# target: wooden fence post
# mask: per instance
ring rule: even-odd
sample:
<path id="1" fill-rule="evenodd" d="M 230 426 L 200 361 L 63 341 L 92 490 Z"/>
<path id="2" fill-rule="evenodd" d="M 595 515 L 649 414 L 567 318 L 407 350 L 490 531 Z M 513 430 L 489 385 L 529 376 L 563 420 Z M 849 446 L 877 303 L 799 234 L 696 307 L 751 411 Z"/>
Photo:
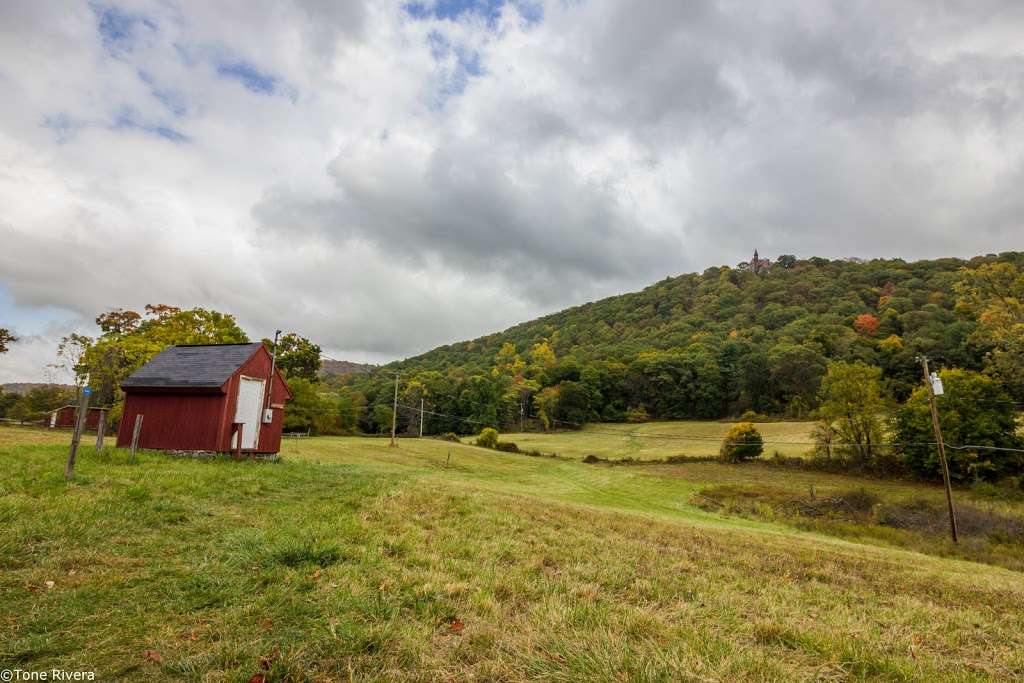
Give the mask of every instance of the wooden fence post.
<path id="1" fill-rule="evenodd" d="M 134 425 L 130 450 L 130 463 L 136 463 L 136 453 L 144 416 L 141 414 L 137 414 Z"/>
<path id="2" fill-rule="evenodd" d="M 84 387 L 80 395 L 80 400 L 70 447 L 65 470 L 65 477 L 68 481 L 73 477 L 76 458 L 81 435 L 87 415 L 91 391 L 88 387 Z"/>
<path id="3" fill-rule="evenodd" d="M 98 453 L 102 452 L 104 445 L 104 439 L 106 427 L 106 416 L 107 414 L 105 409 L 100 409 L 97 427 L 97 435 L 95 451 Z"/>

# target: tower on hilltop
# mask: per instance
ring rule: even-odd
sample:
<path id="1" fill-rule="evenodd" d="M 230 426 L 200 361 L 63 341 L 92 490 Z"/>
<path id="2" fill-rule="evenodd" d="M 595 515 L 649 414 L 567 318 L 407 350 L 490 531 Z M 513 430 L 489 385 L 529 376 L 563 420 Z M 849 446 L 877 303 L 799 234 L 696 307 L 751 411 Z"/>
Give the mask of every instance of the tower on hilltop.
<path id="1" fill-rule="evenodd" d="M 764 258 L 765 259 L 760 258 L 756 248 L 750 263 L 750 269 L 755 274 L 766 274 L 771 271 L 772 263 L 770 259 Z"/>

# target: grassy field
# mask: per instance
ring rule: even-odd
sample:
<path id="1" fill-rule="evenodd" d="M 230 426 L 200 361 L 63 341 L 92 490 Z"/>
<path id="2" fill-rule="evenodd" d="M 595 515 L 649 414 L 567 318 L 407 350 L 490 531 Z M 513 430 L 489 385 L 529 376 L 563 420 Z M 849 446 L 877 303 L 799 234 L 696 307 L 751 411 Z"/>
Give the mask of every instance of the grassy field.
<path id="1" fill-rule="evenodd" d="M 640 467 L 589 466 L 574 461 L 513 455 L 431 440 L 402 440 L 397 450 L 374 438 L 324 438 L 287 442 L 280 463 L 180 460 L 149 452 L 131 466 L 124 451 L 83 449 L 75 480 L 69 486 L 61 477 L 67 436 L 0 428 L 0 668 L 96 670 L 101 679 L 234 681 L 261 680 L 666 680 L 1006 680 L 1024 677 L 1024 575 L 1011 569 L 902 550 L 893 539 L 844 539 L 779 522 L 703 510 L 692 498 L 709 487 L 757 485 L 799 491 L 814 483 L 821 495 L 865 485 L 886 501 L 942 496 L 932 487 L 781 470 L 757 463 L 736 467 L 709 463 Z M 1003 512 L 1021 514 L 1019 502 L 1002 501 Z"/>
<path id="2" fill-rule="evenodd" d="M 642 460 L 661 459 L 676 455 L 699 456 L 715 456 L 732 423 L 713 421 L 675 421 L 669 422 L 590 424 L 577 431 L 511 433 L 502 435 L 500 439 L 516 443 L 522 450 L 537 450 L 580 459 L 591 454 L 602 458 L 619 459 L 629 457 Z M 805 455 L 810 449 L 812 422 L 767 422 L 756 424 L 765 441 L 764 455 L 769 456 L 776 452 L 786 456 L 797 457 Z"/>

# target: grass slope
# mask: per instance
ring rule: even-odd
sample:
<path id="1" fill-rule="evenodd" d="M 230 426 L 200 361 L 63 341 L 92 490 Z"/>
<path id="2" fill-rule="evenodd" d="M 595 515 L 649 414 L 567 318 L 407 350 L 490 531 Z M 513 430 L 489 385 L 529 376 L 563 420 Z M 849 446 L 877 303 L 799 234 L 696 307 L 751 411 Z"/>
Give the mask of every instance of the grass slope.
<path id="1" fill-rule="evenodd" d="M 404 442 L 395 450 L 374 439 L 316 439 L 289 444 L 282 463 L 177 460 L 146 452 L 131 466 L 121 450 L 98 456 L 85 447 L 72 485 L 61 478 L 66 438 L 0 428 L 0 668 L 95 670 L 103 678 L 244 681 L 261 672 L 270 680 L 805 680 L 812 679 L 1003 680 L 1024 677 L 1021 574 L 994 567 L 841 541 L 761 522 L 721 518 L 686 504 L 684 496 L 700 482 L 662 473 L 503 454 L 435 441 Z"/>

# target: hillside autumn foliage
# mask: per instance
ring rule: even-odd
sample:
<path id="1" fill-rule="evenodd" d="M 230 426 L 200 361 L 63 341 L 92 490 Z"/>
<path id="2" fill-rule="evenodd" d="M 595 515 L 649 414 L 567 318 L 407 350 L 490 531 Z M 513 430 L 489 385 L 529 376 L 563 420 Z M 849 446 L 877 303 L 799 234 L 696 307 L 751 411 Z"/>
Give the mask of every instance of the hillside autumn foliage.
<path id="1" fill-rule="evenodd" d="M 891 398 L 902 404 L 921 383 L 917 354 L 941 358 L 941 366 L 981 372 L 996 379 L 1016 401 L 1024 401 L 1024 372 L 1013 372 L 1022 357 L 1016 325 L 1024 324 L 1017 298 L 1002 296 L 1023 287 L 1024 253 L 1013 252 L 965 260 L 952 258 L 911 262 L 895 259 L 860 261 L 792 258 L 759 275 L 744 267 L 722 266 L 666 279 L 639 291 L 571 308 L 473 340 L 451 344 L 384 368 L 385 372 L 401 371 L 407 391 L 399 402 L 414 407 L 423 395 L 438 415 L 428 416 L 428 431 L 476 432 L 483 423 L 507 431 L 534 417 L 539 428 L 569 427 L 587 421 L 623 421 L 639 413 L 651 419 L 718 418 L 746 413 L 804 416 L 820 406 L 822 381 L 831 362 L 859 363 L 875 369 Z M 386 373 L 355 376 L 347 384 L 372 404 L 390 404 L 393 389 Z M 399 412 L 399 428 L 415 425 L 419 415 L 408 409 Z M 371 407 L 362 418 L 361 428 L 374 432 Z"/>

